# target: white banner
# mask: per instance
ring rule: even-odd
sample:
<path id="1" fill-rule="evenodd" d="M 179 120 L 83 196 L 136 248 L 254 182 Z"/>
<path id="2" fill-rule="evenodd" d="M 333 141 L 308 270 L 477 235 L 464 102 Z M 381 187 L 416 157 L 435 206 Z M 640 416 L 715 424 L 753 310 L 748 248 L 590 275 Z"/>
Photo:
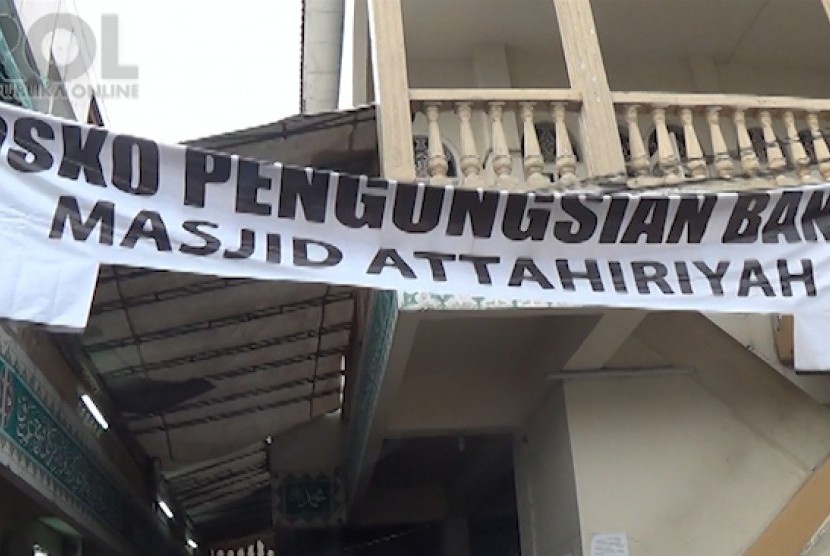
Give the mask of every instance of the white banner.
<path id="1" fill-rule="evenodd" d="M 432 187 L 263 163 L 130 137 L 5 106 L 0 109 L 0 183 L 3 189 L 0 211 L 4 249 L 0 311 L 5 316 L 82 328 L 92 295 L 89 274 L 98 262 L 216 275 L 317 282 L 500 298 L 544 300 L 565 306 L 598 306 L 715 311 L 794 313 L 830 309 L 830 185 L 740 193 L 687 194 L 528 194 Z M 36 311 L 27 309 L 32 298 L 42 299 Z"/>

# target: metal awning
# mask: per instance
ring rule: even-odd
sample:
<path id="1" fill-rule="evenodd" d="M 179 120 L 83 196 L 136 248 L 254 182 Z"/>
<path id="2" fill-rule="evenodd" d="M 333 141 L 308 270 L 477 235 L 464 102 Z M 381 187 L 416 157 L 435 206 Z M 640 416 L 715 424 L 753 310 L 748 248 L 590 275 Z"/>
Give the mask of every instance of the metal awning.
<path id="1" fill-rule="evenodd" d="M 186 142 L 183 144 L 208 150 L 231 153 L 250 158 L 267 161 L 278 161 L 289 165 L 306 166 L 355 174 L 378 175 L 376 112 L 372 104 L 355 109 L 293 116 L 270 124 Z"/>
<path id="2" fill-rule="evenodd" d="M 284 281 L 261 281 L 110 266 L 101 269 L 88 327 L 66 352 L 105 386 L 122 420 L 145 452 L 160 463 L 173 494 L 196 524 L 220 531 L 223 523 L 236 531 L 235 521 L 243 510 L 252 532 L 270 523 L 270 477 L 265 465 L 265 439 L 317 416 L 338 410 L 341 404 L 346 353 L 350 345 L 356 288 Z M 258 127 L 192 141 L 187 145 L 268 161 L 330 169 L 350 173 L 377 174 L 377 142 L 373 106 L 346 111 L 297 116 Z"/>
<path id="3" fill-rule="evenodd" d="M 348 346 L 353 310 L 353 288 L 285 282 L 270 282 L 107 267 L 101 273 L 89 325 L 81 341 L 82 350 L 108 388 L 129 428 L 148 454 L 159 459 L 167 470 L 230 452 L 339 407 L 344 354 Z"/>

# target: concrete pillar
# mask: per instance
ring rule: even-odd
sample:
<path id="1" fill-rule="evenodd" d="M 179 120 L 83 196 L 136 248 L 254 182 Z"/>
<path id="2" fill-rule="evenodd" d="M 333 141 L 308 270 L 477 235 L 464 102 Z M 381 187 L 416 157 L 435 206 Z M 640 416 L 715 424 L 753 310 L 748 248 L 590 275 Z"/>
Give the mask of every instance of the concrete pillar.
<path id="1" fill-rule="evenodd" d="M 470 545 L 468 521 L 466 517 L 462 516 L 450 516 L 442 523 L 442 556 L 470 556 Z"/>
<path id="2" fill-rule="evenodd" d="M 343 32 L 344 0 L 306 0 L 304 10 L 304 28 L 303 63 L 302 112 L 313 113 L 337 109 Z"/>
<path id="3" fill-rule="evenodd" d="M 403 23 L 401 0 L 369 0 L 368 9 L 370 29 L 374 93 L 377 104 L 377 116 L 381 165 L 383 178 L 410 181 L 415 179 L 414 152 L 412 138 L 412 116 L 409 100 L 409 86 Z"/>
<path id="4" fill-rule="evenodd" d="M 555 6 L 571 88 L 581 91 L 583 99 L 580 123 L 583 153 L 589 174 L 595 176 L 625 176 L 625 167 L 613 103 L 592 11 L 590 0 L 552 0 Z"/>
<path id="5" fill-rule="evenodd" d="M 563 388 L 559 384 L 529 417 L 515 438 L 514 453 L 517 503 L 522 554 L 532 555 L 541 554 L 561 555 L 580 554 L 580 534 L 575 481 Z"/>

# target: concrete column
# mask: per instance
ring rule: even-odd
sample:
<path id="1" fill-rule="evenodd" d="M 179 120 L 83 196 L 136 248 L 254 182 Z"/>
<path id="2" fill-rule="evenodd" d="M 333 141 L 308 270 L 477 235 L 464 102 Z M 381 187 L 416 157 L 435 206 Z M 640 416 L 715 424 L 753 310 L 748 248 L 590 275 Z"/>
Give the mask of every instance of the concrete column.
<path id="1" fill-rule="evenodd" d="M 409 88 L 401 4 L 401 0 L 369 0 L 369 13 L 372 61 L 375 100 L 378 104 L 377 117 L 382 174 L 385 178 L 406 181 L 415 179 L 414 152 L 412 138 L 412 118 L 409 100 Z"/>
<path id="2" fill-rule="evenodd" d="M 529 417 L 515 437 L 514 459 L 515 465 L 517 503 L 522 554 L 533 555 L 549 554 L 559 556 L 581 554 L 576 488 L 563 389 L 560 385 L 555 388 Z"/>
<path id="3" fill-rule="evenodd" d="M 571 87 L 580 91 L 584 97 L 580 122 L 583 152 L 589 173 L 594 176 L 625 175 L 625 167 L 613 103 L 602 56 L 597 32 L 589 0 L 552 0 L 555 6 Z"/>
<path id="4" fill-rule="evenodd" d="M 302 111 L 307 114 L 337 109 L 343 34 L 344 0 L 309 0 L 305 3 L 304 14 L 304 28 L 305 38 L 303 48 L 303 64 Z"/>
<path id="5" fill-rule="evenodd" d="M 470 544 L 468 522 L 467 518 L 463 516 L 451 516 L 444 520 L 442 528 L 442 556 L 470 556 Z"/>

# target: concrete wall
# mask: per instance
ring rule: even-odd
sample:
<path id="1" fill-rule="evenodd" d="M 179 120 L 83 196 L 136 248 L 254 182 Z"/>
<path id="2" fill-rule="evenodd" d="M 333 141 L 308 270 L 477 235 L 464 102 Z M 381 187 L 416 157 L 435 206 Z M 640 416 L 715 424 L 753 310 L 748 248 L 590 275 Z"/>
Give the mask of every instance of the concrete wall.
<path id="1" fill-rule="evenodd" d="M 504 432 L 518 429 L 533 408 L 533 403 L 550 386 L 544 382 L 544 374 L 556 365 L 564 363 L 569 355 L 568 348 L 583 338 L 594 322 L 594 316 L 550 317 L 546 316 L 500 317 L 491 314 L 472 317 L 420 321 L 403 375 L 401 386 L 385 428 L 389 436 L 426 436 L 435 434 Z M 410 313 L 404 313 L 401 319 L 418 317 Z"/>
<path id="2" fill-rule="evenodd" d="M 826 71 L 777 65 L 768 67 L 736 63 L 728 64 L 716 64 L 712 62 L 717 82 L 715 86 L 706 86 L 697 75 L 688 56 L 662 60 L 651 60 L 645 63 L 622 59 L 606 58 L 606 69 L 612 90 L 626 91 L 718 92 L 735 94 L 788 95 L 817 98 L 824 98 L 830 82 L 830 76 Z M 456 57 L 449 51 L 444 59 L 425 59 L 413 54 L 409 66 L 410 87 L 415 88 L 472 88 L 484 86 L 477 82 L 472 57 Z M 518 88 L 553 88 L 568 87 L 567 72 L 563 65 L 533 56 L 531 51 L 507 45 L 511 86 Z"/>
<path id="3" fill-rule="evenodd" d="M 573 380 L 563 385 L 575 472 L 583 544 L 587 549 L 593 534 L 627 532 L 632 555 L 674 553 L 687 555 L 742 554 L 830 451 L 830 413 L 700 315 L 654 314 L 636 331 L 636 337 L 666 357 L 675 366 L 695 369 L 694 373 L 621 379 Z"/>
<path id="4" fill-rule="evenodd" d="M 65 554 L 64 547 L 64 541 L 61 535 L 54 530 L 42 523 L 38 522 L 31 522 L 19 526 L 7 536 L 5 548 L 7 552 L 4 556 L 31 556 L 33 547 L 36 544 L 46 550 L 50 556 L 75 556 L 71 554 Z"/>
<path id="5" fill-rule="evenodd" d="M 336 109 L 338 104 L 338 92 L 340 75 L 341 52 L 343 28 L 343 0 L 305 0 L 303 31 L 304 36 L 302 76 L 302 113 L 312 113 Z"/>
<path id="6" fill-rule="evenodd" d="M 622 4 L 614 0 L 592 0 L 591 4 L 611 90 L 780 94 L 824 98 L 830 81 L 825 47 L 830 46 L 830 26 L 820 0 L 805 0 L 786 8 L 787 4 L 747 0 L 730 3 L 688 0 L 667 6 L 641 0 L 631 0 Z M 411 87 L 482 87 L 474 70 L 481 63 L 477 54 L 491 43 L 505 44 L 512 87 L 569 87 L 553 0 L 524 0 L 511 3 L 494 1 L 454 0 L 450 3 L 431 0 L 407 0 L 403 1 L 410 83 Z"/>
<path id="7" fill-rule="evenodd" d="M 269 460 L 273 472 L 306 472 L 310 470 L 330 470 L 342 464 L 344 456 L 345 430 L 339 413 L 321 416 L 308 422 L 290 429 L 273 438 Z"/>
<path id="8" fill-rule="evenodd" d="M 488 356 L 475 353 L 475 340 L 459 338 L 456 344 L 458 352 L 470 354 L 461 360 L 454 351 L 440 349 L 437 343 L 426 339 L 421 340 L 420 346 L 434 345 L 434 351 L 422 349 L 411 360 L 404 373 L 400 391 L 405 394 L 398 396 L 387 427 L 389 436 L 401 434 L 410 436 L 449 433 L 456 431 L 487 431 L 511 429 L 516 426 L 524 404 L 521 395 L 525 391 L 520 369 L 512 366 L 506 361 L 491 365 L 487 363 Z"/>
<path id="9" fill-rule="evenodd" d="M 516 435 L 515 452 L 516 493 L 519 518 L 522 554 L 558 556 L 568 554 L 579 554 L 580 530 L 576 488 L 563 389 L 558 386 L 528 419 Z"/>

